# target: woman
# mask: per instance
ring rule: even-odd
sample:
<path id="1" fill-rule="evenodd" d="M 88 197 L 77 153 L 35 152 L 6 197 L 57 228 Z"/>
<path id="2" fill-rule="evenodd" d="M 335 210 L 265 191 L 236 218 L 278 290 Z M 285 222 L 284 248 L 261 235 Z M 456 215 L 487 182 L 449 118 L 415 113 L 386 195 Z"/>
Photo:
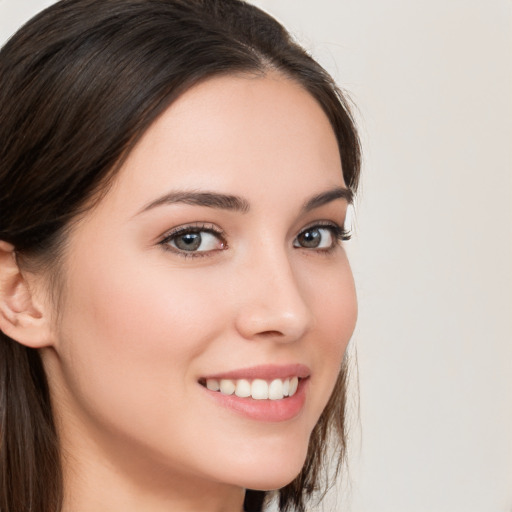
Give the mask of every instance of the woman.
<path id="1" fill-rule="evenodd" d="M 356 322 L 356 300 L 351 272 L 342 244 L 346 211 L 358 184 L 360 145 L 346 104 L 327 73 L 294 43 L 278 23 L 254 6 L 235 0 L 63 0 L 34 18 L 7 43 L 0 55 L 0 385 L 1 395 L 0 508 L 3 512 L 215 510 L 259 510 L 267 490 L 278 489 L 280 510 L 304 510 L 306 500 L 318 487 L 331 432 L 339 443 L 340 462 L 344 452 L 344 352 Z"/>

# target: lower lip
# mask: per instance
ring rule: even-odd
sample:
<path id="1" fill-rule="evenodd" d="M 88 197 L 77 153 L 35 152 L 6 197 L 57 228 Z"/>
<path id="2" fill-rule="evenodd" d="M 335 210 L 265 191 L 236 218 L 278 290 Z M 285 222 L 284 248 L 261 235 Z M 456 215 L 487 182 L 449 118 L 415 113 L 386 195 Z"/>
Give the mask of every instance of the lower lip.
<path id="1" fill-rule="evenodd" d="M 254 420 L 265 422 L 280 422 L 292 419 L 298 415 L 302 409 L 305 402 L 307 384 L 309 379 L 301 379 L 296 392 L 292 397 L 288 397 L 278 400 L 272 400 L 268 399 L 260 400 L 256 400 L 252 398 L 241 398 L 234 395 L 225 395 L 220 392 L 211 391 L 204 387 L 203 389 L 215 400 L 221 405 L 232 410 L 241 415 Z"/>

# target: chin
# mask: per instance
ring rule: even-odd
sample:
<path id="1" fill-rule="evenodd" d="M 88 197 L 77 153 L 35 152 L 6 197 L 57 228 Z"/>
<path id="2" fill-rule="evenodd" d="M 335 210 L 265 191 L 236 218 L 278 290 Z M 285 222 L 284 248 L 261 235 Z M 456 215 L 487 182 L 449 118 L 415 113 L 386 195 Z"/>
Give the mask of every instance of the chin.
<path id="1" fill-rule="evenodd" d="M 266 456 L 263 453 L 256 457 L 247 460 L 243 467 L 238 466 L 235 476 L 237 485 L 246 488 L 265 491 L 278 489 L 284 487 L 294 480 L 301 471 L 304 465 L 307 453 L 307 446 L 304 448 L 300 447 L 286 453 L 279 452 Z"/>
<path id="2" fill-rule="evenodd" d="M 297 476 L 302 468 L 301 466 L 298 471 L 290 472 L 288 471 L 280 472 L 280 474 L 270 475 L 262 475 L 262 478 L 253 478 L 251 482 L 244 486 L 245 488 L 254 490 L 265 491 L 269 491 L 281 489 L 293 481 Z"/>

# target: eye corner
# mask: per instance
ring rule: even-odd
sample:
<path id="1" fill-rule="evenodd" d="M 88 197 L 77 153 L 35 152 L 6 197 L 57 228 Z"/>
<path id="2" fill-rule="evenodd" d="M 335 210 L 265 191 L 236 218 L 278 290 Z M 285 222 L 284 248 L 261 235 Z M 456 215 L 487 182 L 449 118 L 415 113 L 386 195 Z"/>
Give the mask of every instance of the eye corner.
<path id="1" fill-rule="evenodd" d="M 349 241 L 353 238 L 353 233 L 351 229 L 340 228 L 340 230 L 337 236 L 339 241 L 342 242 Z"/>

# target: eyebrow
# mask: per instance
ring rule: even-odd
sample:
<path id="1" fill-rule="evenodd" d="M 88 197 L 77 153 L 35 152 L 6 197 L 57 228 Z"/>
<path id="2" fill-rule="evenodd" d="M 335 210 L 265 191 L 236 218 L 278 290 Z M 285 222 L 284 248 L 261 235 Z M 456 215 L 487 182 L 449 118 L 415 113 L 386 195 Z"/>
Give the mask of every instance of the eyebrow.
<path id="1" fill-rule="evenodd" d="M 146 205 L 139 213 L 145 212 L 159 206 L 179 203 L 221 209 L 246 213 L 250 210 L 250 205 L 247 200 L 239 196 L 225 194 L 205 191 L 174 191 L 160 197 Z M 353 201 L 353 192 L 347 188 L 341 187 L 337 187 L 314 196 L 305 202 L 302 208 L 302 212 L 307 212 L 338 199 L 345 199 L 350 205 Z"/>
<path id="2" fill-rule="evenodd" d="M 177 203 L 181 203 L 191 205 L 203 206 L 213 208 L 236 211 L 243 213 L 247 213 L 250 208 L 248 201 L 238 196 L 224 194 L 211 192 L 187 191 L 173 191 L 151 202 L 142 209 L 141 213 L 159 206 Z"/>
<path id="3" fill-rule="evenodd" d="M 307 212 L 313 209 L 317 208 L 335 200 L 339 199 L 343 199 L 349 204 L 353 203 L 354 196 L 353 192 L 349 189 L 344 187 L 336 187 L 332 189 L 321 193 L 313 197 L 307 201 L 304 205 L 302 209 L 303 212 Z"/>

